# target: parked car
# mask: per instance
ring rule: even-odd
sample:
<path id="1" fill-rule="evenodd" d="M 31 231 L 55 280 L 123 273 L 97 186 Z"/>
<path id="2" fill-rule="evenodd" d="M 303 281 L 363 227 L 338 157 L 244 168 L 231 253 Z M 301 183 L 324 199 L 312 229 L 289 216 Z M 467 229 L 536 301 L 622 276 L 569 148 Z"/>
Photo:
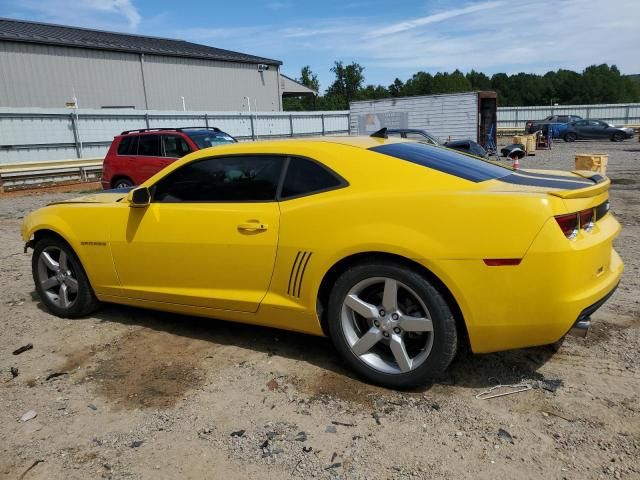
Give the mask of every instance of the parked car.
<path id="1" fill-rule="evenodd" d="M 168 128 L 146 129 L 125 131 L 114 138 L 103 162 L 103 169 L 101 182 L 104 189 L 131 187 L 142 183 L 173 162 L 187 154 L 200 149 L 227 143 L 233 143 L 238 142 L 235 138 L 217 128 L 196 127 L 186 128 Z"/>
<path id="2" fill-rule="evenodd" d="M 581 120 L 582 117 L 575 115 L 551 115 L 542 120 L 530 120 L 526 122 L 525 133 L 533 133 L 537 131 L 542 129 L 544 125 L 551 125 L 549 124 L 558 125 L 563 125 L 575 121 Z M 558 131 L 558 128 L 553 129 Z"/>
<path id="3" fill-rule="evenodd" d="M 565 141 L 570 142 L 585 139 L 607 139 L 618 142 L 634 137 L 634 131 L 632 128 L 615 126 L 606 121 L 591 119 L 589 120 L 581 120 L 568 124 L 567 128 L 562 137 Z"/>
<path id="4" fill-rule="evenodd" d="M 231 144 L 196 152 L 172 164 L 131 192 L 111 191 L 51 204 L 25 216 L 21 236 L 33 250 L 32 269 L 37 293 L 46 309 L 61 318 L 89 315 L 103 301 L 329 336 L 345 363 L 369 381 L 388 387 L 409 387 L 443 374 L 463 343 L 478 353 L 550 344 L 569 333 L 584 334 L 590 326 L 590 315 L 607 300 L 621 278 L 623 265 L 612 245 L 621 228 L 608 208 L 608 178 L 596 173 L 516 171 L 448 149 L 401 139 L 361 137 L 325 137 L 314 139 Z"/>
<path id="5" fill-rule="evenodd" d="M 417 129 L 387 129 L 386 132 L 387 136 L 397 137 L 414 140 L 437 146 L 442 146 L 456 150 L 479 157 L 486 158 L 488 157 L 486 150 L 476 142 L 471 140 L 460 140 L 442 143 L 436 138 L 425 131 Z"/>

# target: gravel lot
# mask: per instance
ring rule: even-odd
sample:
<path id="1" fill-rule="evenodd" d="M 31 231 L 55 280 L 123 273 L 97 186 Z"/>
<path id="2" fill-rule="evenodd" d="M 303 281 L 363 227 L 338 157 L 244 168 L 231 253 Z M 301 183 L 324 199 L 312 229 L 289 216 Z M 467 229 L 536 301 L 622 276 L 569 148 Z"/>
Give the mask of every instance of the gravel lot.
<path id="1" fill-rule="evenodd" d="M 616 245 L 627 266 L 618 292 L 593 318 L 595 327 L 587 339 L 569 338 L 557 354 L 547 347 L 479 356 L 462 356 L 455 361 L 448 377 L 413 392 L 388 391 L 365 384 L 343 368 L 328 340 L 279 331 L 108 305 L 91 318 L 69 321 L 45 313 L 33 291 L 29 255 L 24 255 L 18 229 L 23 214 L 46 203 L 78 193 L 13 194 L 0 197 L 0 258 L 2 263 L 0 317 L 0 478 L 136 479 L 141 478 L 399 478 L 640 478 L 640 143 L 561 143 L 521 162 L 524 168 L 572 168 L 574 152 L 609 153 L 612 209 L 625 227 Z M 497 383 L 530 382 L 534 390 L 481 402 L 474 396 Z M 11 351 L 29 342 L 34 348 L 15 357 Z M 31 409 L 38 415 L 25 423 L 18 420 Z M 17 378 L 9 372 L 12 367 L 19 369 Z M 519 288 L 508 284 L 497 288 Z"/>

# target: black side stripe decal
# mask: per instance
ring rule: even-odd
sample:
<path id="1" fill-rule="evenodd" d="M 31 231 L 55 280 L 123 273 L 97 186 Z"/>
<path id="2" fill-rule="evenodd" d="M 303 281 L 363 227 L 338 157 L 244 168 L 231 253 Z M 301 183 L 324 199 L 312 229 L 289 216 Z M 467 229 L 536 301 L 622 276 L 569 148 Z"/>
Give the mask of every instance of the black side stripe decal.
<path id="1" fill-rule="evenodd" d="M 299 251 L 296 256 L 291 268 L 287 292 L 289 296 L 300 297 L 304 276 L 307 266 L 312 255 L 312 252 L 303 251 Z"/>
<path id="2" fill-rule="evenodd" d="M 552 189 L 562 189 L 571 190 L 584 188 L 588 185 L 592 185 L 591 181 L 587 184 L 581 182 L 561 181 L 538 178 L 527 177 L 516 174 L 512 174 L 498 179 L 496 180 L 511 184 L 544 187 Z"/>
<path id="3" fill-rule="evenodd" d="M 299 280 L 298 285 L 296 296 L 296 297 L 300 298 L 302 283 L 303 285 L 303 280 L 306 269 L 310 259 L 312 255 L 312 252 L 309 252 L 303 266 L 300 278 L 300 282 Z"/>
<path id="4" fill-rule="evenodd" d="M 549 174 L 538 173 L 536 172 L 518 171 L 516 175 L 537 178 L 542 178 L 550 180 L 567 181 L 573 181 L 588 184 L 599 183 L 591 179 L 578 176 L 569 177 L 565 176 Z"/>
<path id="5" fill-rule="evenodd" d="M 298 252 L 292 266 L 289 279 L 287 294 L 291 295 L 291 286 L 294 270 L 298 262 L 301 253 L 299 250 Z"/>

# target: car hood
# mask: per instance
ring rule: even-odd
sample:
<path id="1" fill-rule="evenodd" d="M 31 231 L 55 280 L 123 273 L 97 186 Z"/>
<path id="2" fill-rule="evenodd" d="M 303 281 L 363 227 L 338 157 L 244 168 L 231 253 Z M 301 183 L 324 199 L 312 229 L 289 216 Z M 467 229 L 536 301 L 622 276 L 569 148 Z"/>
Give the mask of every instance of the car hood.
<path id="1" fill-rule="evenodd" d="M 123 188 L 117 189 L 106 190 L 87 195 L 51 203 L 50 205 L 73 203 L 109 203 L 116 202 L 126 197 L 128 193 L 132 188 Z"/>

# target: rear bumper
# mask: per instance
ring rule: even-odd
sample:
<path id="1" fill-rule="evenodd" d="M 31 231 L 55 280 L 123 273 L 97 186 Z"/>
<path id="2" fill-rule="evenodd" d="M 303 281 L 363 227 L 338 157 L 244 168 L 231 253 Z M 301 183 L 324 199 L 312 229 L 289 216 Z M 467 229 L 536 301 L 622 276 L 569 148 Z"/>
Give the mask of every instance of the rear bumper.
<path id="1" fill-rule="evenodd" d="M 617 288 L 617 284 L 613 290 L 609 292 L 606 296 L 582 311 L 568 333 L 570 335 L 580 337 L 586 337 L 591 327 L 591 315 L 597 311 L 613 294 Z"/>
<path id="2" fill-rule="evenodd" d="M 545 225 L 519 266 L 504 266 L 488 267 L 480 260 L 449 260 L 441 262 L 437 267 L 447 275 L 442 279 L 448 285 L 462 310 L 472 349 L 475 353 L 485 353 L 554 343 L 569 332 L 578 320 L 584 320 L 602 305 L 613 292 L 620 280 L 624 267 L 619 255 L 613 248 L 613 241 L 621 227 L 612 215 L 607 215 L 595 226 L 593 231 L 572 242 L 563 237 L 555 222 Z"/>

